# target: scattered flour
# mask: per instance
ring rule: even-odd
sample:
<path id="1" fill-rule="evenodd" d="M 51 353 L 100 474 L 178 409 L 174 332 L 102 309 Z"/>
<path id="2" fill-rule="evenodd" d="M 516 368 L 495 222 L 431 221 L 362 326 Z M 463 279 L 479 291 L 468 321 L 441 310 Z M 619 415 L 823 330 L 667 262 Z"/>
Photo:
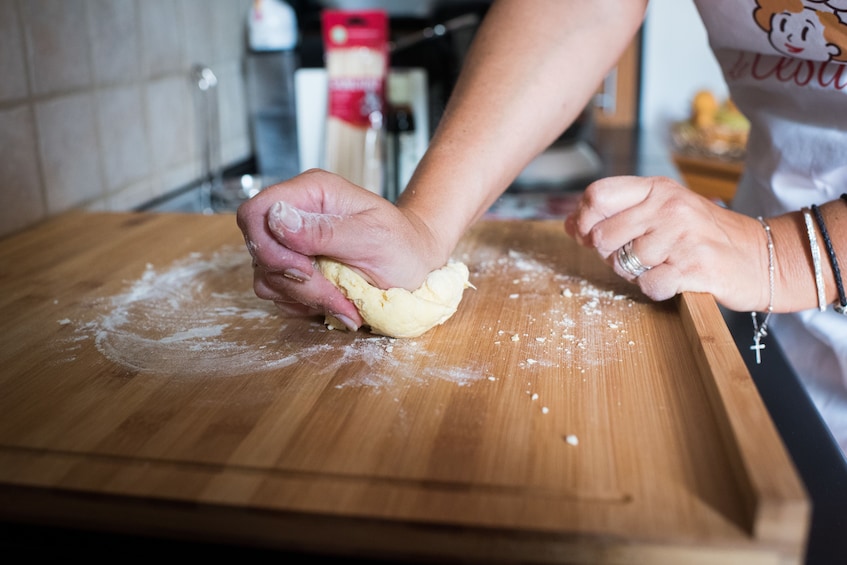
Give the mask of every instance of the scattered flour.
<path id="1" fill-rule="evenodd" d="M 515 377 L 520 373 L 493 374 L 492 360 L 463 355 L 464 362 L 446 364 L 427 348 L 428 337 L 401 340 L 364 333 L 330 332 L 319 320 L 283 319 L 271 303 L 254 296 L 249 254 L 237 245 L 209 254 L 192 253 L 162 270 L 148 264 L 139 279 L 128 282 L 125 292 L 81 307 L 79 316 L 60 319 L 58 324 L 75 326 L 75 334 L 64 341 L 64 362 L 74 362 L 74 356 L 90 339 L 105 358 L 129 370 L 186 377 L 210 375 L 228 377 L 269 371 L 297 363 L 313 364 L 315 373 L 332 376 L 331 386 L 383 388 L 407 385 L 426 386 L 437 380 L 463 386 L 482 381 L 494 382 Z M 514 371 L 531 371 L 535 367 L 568 367 L 584 373 L 588 367 L 614 361 L 613 353 L 618 343 L 635 344 L 628 336 L 622 308 L 632 306 L 626 295 L 599 288 L 580 277 L 563 274 L 535 257 L 514 250 L 505 255 L 497 249 L 481 249 L 466 259 L 473 277 L 494 277 L 520 285 L 521 292 L 509 294 L 509 298 L 523 301 L 544 300 L 545 309 L 526 308 L 532 333 L 491 325 L 481 331 L 491 332 L 499 351 L 520 351 Z"/>
<path id="2" fill-rule="evenodd" d="M 501 345 L 503 336 L 509 334 L 511 341 L 521 348 L 526 360 L 518 362 L 518 367 L 527 368 L 537 365 L 545 367 L 566 365 L 581 371 L 617 360 L 614 353 L 622 342 L 632 346 L 635 342 L 628 336 L 626 319 L 632 319 L 632 312 L 624 311 L 635 305 L 630 296 L 610 289 L 602 289 L 581 277 L 564 273 L 554 267 L 555 262 L 543 257 L 512 249 L 505 255 L 496 248 L 476 249 L 472 255 L 463 259 L 472 269 L 472 274 L 496 277 L 520 286 L 521 293 L 511 292 L 508 299 L 542 297 L 544 308 L 526 308 L 528 318 L 526 322 L 536 328 L 534 333 L 521 334 L 509 328 L 494 328 L 493 344 Z M 612 331 L 601 331 L 602 327 Z"/>
<path id="3" fill-rule="evenodd" d="M 297 360 L 295 356 L 275 354 L 270 348 L 259 349 L 248 337 L 263 330 L 268 331 L 275 316 L 273 308 L 253 295 L 243 250 L 233 247 L 223 249 L 209 256 L 193 253 L 162 271 L 158 271 L 149 263 L 140 278 L 130 284 L 125 293 L 97 301 L 91 310 L 94 317 L 80 323 L 76 333 L 93 339 L 98 350 L 111 361 L 132 370 L 145 372 L 186 374 L 190 375 L 237 374 L 262 368 L 271 369 L 291 364 Z"/>
<path id="4" fill-rule="evenodd" d="M 148 264 L 143 274 L 121 294 L 98 300 L 75 320 L 64 318 L 57 322 L 62 325 L 77 324 L 74 336 L 65 340 L 63 362 L 74 362 L 74 354 L 88 340 L 93 340 L 99 352 L 112 362 L 134 371 L 183 376 L 234 376 L 272 370 L 298 363 L 313 363 L 319 373 L 337 373 L 345 376 L 334 380 L 336 387 L 357 386 L 383 387 L 400 374 L 409 382 L 424 382 L 434 379 L 448 381 L 463 386 L 488 377 L 480 367 L 474 366 L 440 368 L 426 363 L 425 358 L 434 356 L 416 340 L 400 340 L 368 334 L 349 334 L 328 331 L 320 321 L 281 318 L 272 303 L 255 297 L 249 255 L 240 247 L 233 246 L 209 255 L 193 253 L 160 271 Z M 410 376 L 396 368 L 419 365 L 428 367 L 419 374 Z M 365 367 L 355 371 L 344 369 L 354 365 Z"/>

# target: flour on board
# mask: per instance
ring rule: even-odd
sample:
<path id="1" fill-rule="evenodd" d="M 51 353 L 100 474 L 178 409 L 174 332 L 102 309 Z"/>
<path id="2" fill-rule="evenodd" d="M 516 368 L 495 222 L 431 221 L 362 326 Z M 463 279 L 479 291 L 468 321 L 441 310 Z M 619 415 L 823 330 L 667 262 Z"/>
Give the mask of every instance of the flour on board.
<path id="1" fill-rule="evenodd" d="M 239 246 L 230 246 L 211 254 L 192 253 L 164 269 L 149 265 L 137 280 L 128 282 L 125 292 L 81 307 L 79 315 L 58 319 L 58 324 L 75 326 L 75 335 L 65 341 L 64 362 L 73 362 L 73 353 L 90 340 L 105 358 L 129 370 L 178 376 L 236 376 L 277 369 L 297 363 L 314 363 L 316 372 L 347 375 L 333 380 L 333 387 L 381 387 L 403 385 L 425 386 L 436 380 L 463 386 L 482 381 L 493 383 L 539 367 L 568 365 L 582 371 L 603 362 L 614 362 L 608 342 L 617 342 L 628 332 L 620 308 L 626 306 L 626 296 L 598 288 L 579 277 L 559 273 L 530 255 L 483 248 L 466 259 L 475 277 L 508 280 L 519 286 L 516 299 L 531 300 L 533 292 L 553 298 L 553 306 L 542 311 L 527 309 L 532 333 L 493 325 L 483 329 L 503 348 L 519 348 L 519 356 L 505 373 L 494 372 L 492 361 L 467 354 L 460 362 L 443 363 L 438 355 L 427 349 L 425 339 L 395 339 L 367 334 L 339 337 L 339 332 L 330 332 L 317 320 L 285 320 L 271 303 L 254 296 L 249 255 Z M 597 330 L 591 335 L 584 332 L 586 324 L 574 316 L 595 318 L 590 325 Z M 354 363 L 361 371 L 348 370 Z M 415 372 L 401 369 L 415 366 Z"/>
<path id="2" fill-rule="evenodd" d="M 298 342 L 290 338 L 296 334 L 330 334 L 320 322 L 300 319 L 288 320 L 281 318 L 272 303 L 257 298 L 253 292 L 249 255 L 240 246 L 225 247 L 212 255 L 193 253 L 160 271 L 148 264 L 144 273 L 121 294 L 99 300 L 76 319 L 64 318 L 57 322 L 63 325 L 77 323 L 75 336 L 65 341 L 65 363 L 74 361 L 68 354 L 79 349 L 86 340 L 93 340 L 99 352 L 112 362 L 133 371 L 188 376 L 234 376 L 276 369 L 299 362 L 316 363 L 318 372 L 333 372 L 350 363 L 361 362 L 368 368 L 334 386 L 383 386 L 400 371 L 390 369 L 424 360 L 433 355 L 414 340 L 400 340 L 364 334 L 339 343 L 337 333 Z M 440 367 L 423 362 L 427 368 L 418 375 L 402 377 L 417 382 L 434 379 L 448 381 L 461 386 L 489 376 L 471 359 L 467 366 Z"/>
<path id="3" fill-rule="evenodd" d="M 544 308 L 527 308 L 527 325 L 537 328 L 534 333 L 519 333 L 512 328 L 490 327 L 493 343 L 503 346 L 505 338 L 522 348 L 525 358 L 517 363 L 520 368 L 529 368 L 537 364 L 544 367 L 567 365 L 583 373 L 590 368 L 616 361 L 614 354 L 620 343 L 632 347 L 636 343 L 628 336 L 626 318 L 632 318 L 632 312 L 623 317 L 622 308 L 630 309 L 634 304 L 630 296 L 610 289 L 602 289 L 581 277 L 562 273 L 542 257 L 513 249 L 506 254 L 496 247 L 481 247 L 474 250 L 473 255 L 462 258 L 477 276 L 488 276 L 501 280 L 508 280 L 521 292 L 509 293 L 509 299 L 535 295 L 547 297 L 558 295 L 563 300 L 553 301 Z M 600 326 L 612 331 L 597 331 Z"/>

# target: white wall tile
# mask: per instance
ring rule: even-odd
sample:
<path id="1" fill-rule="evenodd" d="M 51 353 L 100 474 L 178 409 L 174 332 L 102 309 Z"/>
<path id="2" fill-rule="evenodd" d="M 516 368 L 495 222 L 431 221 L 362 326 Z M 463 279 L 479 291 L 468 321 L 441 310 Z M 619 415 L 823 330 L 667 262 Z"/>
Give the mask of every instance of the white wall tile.
<path id="1" fill-rule="evenodd" d="M 246 26 L 247 18 L 251 4 L 250 0 L 210 0 L 209 4 L 214 6 L 214 30 L 217 51 L 214 62 L 215 64 L 232 60 L 234 55 L 244 51 L 246 43 Z"/>
<path id="2" fill-rule="evenodd" d="M 101 173 L 100 156 L 96 127 L 94 93 L 84 93 L 65 96 L 36 104 L 36 120 L 41 160 L 43 168 L 47 199 L 47 209 L 50 214 L 61 212 L 104 195 Z"/>
<path id="3" fill-rule="evenodd" d="M 152 200 L 155 196 L 152 189 L 152 183 L 148 178 L 136 183 L 128 186 L 117 192 L 111 193 L 108 198 L 106 208 L 112 211 L 127 211 L 132 210 Z"/>
<path id="4" fill-rule="evenodd" d="M 196 183 L 203 171 L 196 115 L 198 90 L 189 76 L 193 63 L 209 65 L 219 78 L 220 153 L 223 167 L 248 159 L 252 151 L 240 66 L 244 57 L 246 19 L 252 0 L 0 0 L 0 156 L 0 233 L 76 206 L 88 210 L 129 210 L 150 199 Z"/>
<path id="5" fill-rule="evenodd" d="M 108 202 L 106 198 L 103 198 L 89 202 L 81 206 L 79 208 L 88 212 L 104 212 L 109 211 Z"/>
<path id="6" fill-rule="evenodd" d="M 25 60 L 24 42 L 19 23 L 18 15 L 13 0 L 0 0 L 0 77 L 0 101 L 4 101 L 24 97 L 28 94 L 28 87 Z"/>
<path id="7" fill-rule="evenodd" d="M 197 180 L 200 172 L 199 164 L 194 160 L 162 170 L 158 176 L 158 183 L 154 182 L 152 186 L 154 197 L 164 195 L 178 188 L 186 187 Z"/>
<path id="8" fill-rule="evenodd" d="M 150 161 L 144 117 L 144 107 L 141 86 L 133 85 L 100 90 L 97 95 L 97 120 L 106 186 L 109 191 L 118 190 L 130 183 L 136 182 L 151 173 Z"/>
<path id="9" fill-rule="evenodd" d="M 94 77 L 98 84 L 113 84 L 137 80 L 141 75 L 140 41 L 139 37 L 140 29 L 137 16 L 135 0 L 89 0 L 90 39 Z"/>
<path id="10" fill-rule="evenodd" d="M 23 105 L 0 111 L 0 168 L 0 235 L 7 235 L 45 217 L 46 209 L 38 167 L 34 118 L 29 105 Z"/>
<path id="11" fill-rule="evenodd" d="M 183 28 L 182 39 L 185 52 L 185 62 L 189 67 L 196 64 L 212 67 L 216 57 L 216 47 L 214 21 L 214 12 L 208 0 L 183 0 L 183 20 L 185 24 Z"/>
<path id="12" fill-rule="evenodd" d="M 181 21 L 182 10 L 178 9 L 177 0 L 145 0 L 138 3 L 141 29 L 141 44 L 144 76 L 148 78 L 155 78 L 167 73 L 185 69 L 182 45 L 183 26 Z"/>
<path id="13" fill-rule="evenodd" d="M 92 75 L 89 51 L 86 10 L 87 5 L 84 0 L 29 0 L 17 4 L 21 9 L 21 15 L 31 68 L 33 89 L 35 94 L 47 94 L 77 89 L 89 86 L 92 81 Z"/>
<path id="14" fill-rule="evenodd" d="M 192 157 L 194 138 L 191 96 L 188 91 L 189 85 L 187 78 L 178 77 L 176 78 L 166 78 L 148 83 L 147 88 L 147 118 L 150 130 L 151 153 L 153 166 L 158 169 L 165 169 L 188 160 Z"/>
<path id="15" fill-rule="evenodd" d="M 248 133 L 248 115 L 245 87 L 245 82 L 242 72 L 242 67 L 238 60 L 221 64 L 218 76 L 219 82 L 218 88 L 221 134 L 222 139 L 245 137 Z"/>

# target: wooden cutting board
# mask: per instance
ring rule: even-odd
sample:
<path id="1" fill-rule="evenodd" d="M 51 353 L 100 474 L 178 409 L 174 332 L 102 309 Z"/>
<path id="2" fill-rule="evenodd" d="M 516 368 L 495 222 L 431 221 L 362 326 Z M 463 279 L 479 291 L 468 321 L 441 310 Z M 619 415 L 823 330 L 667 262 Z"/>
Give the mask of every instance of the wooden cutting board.
<path id="1" fill-rule="evenodd" d="M 499 562 L 801 562 L 809 523 L 809 500 L 711 296 L 693 294 L 654 304 L 565 235 L 558 221 L 483 221 L 471 229 L 454 255 L 469 265 L 472 284 L 453 318 L 419 338 L 404 340 L 327 330 L 318 319 L 286 319 L 253 294 L 250 261 L 232 215 L 70 213 L 0 243 L 0 517 L 20 521 L 359 556 Z"/>

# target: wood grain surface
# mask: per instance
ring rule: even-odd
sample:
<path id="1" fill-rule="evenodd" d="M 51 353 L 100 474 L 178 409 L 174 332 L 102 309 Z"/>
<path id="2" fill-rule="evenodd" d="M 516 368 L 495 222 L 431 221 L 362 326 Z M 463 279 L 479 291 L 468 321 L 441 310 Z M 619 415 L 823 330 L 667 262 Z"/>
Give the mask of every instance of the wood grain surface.
<path id="1" fill-rule="evenodd" d="M 693 294 L 656 304 L 567 237 L 558 221 L 482 221 L 471 229 L 453 256 L 469 264 L 472 284 L 453 318 L 419 338 L 404 340 L 327 330 L 318 319 L 286 319 L 253 294 L 250 261 L 232 215 L 70 213 L 0 242 L 0 517 L 11 520 L 345 555 L 487 562 L 795 563 L 802 560 L 809 520 L 809 500 L 711 296 Z"/>

